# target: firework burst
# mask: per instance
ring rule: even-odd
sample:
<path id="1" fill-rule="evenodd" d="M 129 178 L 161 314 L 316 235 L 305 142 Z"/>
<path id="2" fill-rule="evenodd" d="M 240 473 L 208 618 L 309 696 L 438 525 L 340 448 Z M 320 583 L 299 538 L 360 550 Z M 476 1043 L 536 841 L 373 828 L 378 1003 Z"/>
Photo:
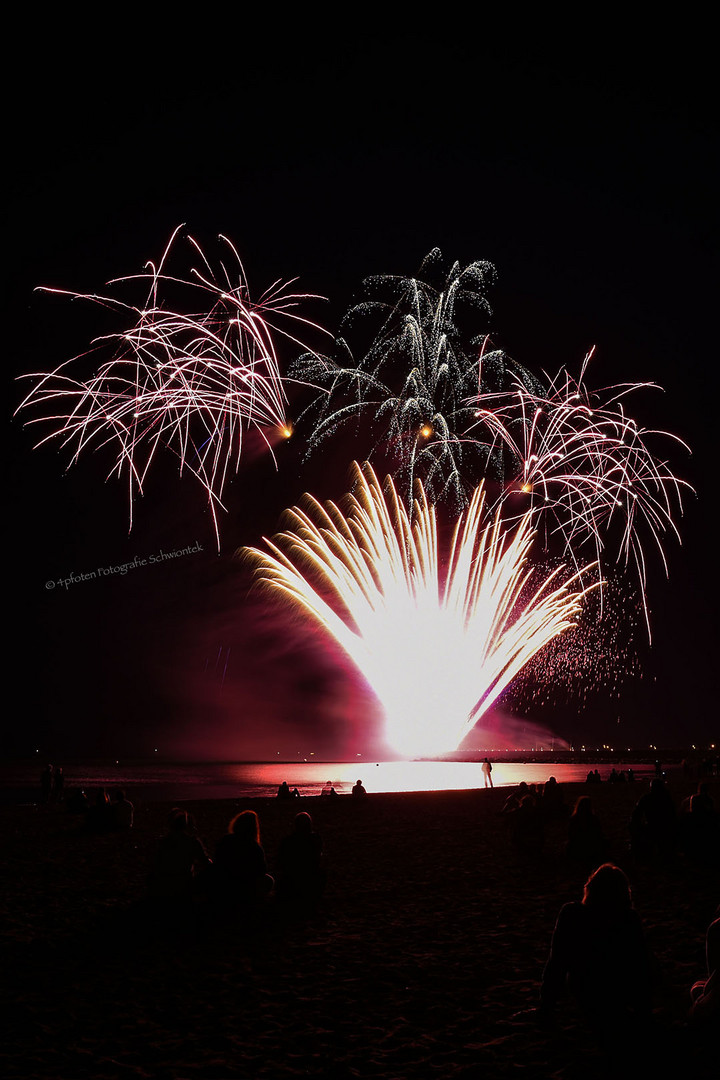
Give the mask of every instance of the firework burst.
<path id="1" fill-rule="evenodd" d="M 511 391 L 476 395 L 473 434 L 481 431 L 491 444 L 491 456 L 500 457 L 506 479 L 501 501 L 507 506 L 509 493 L 523 493 L 537 526 L 543 529 L 548 544 L 560 544 L 563 555 L 574 561 L 590 545 L 597 561 L 619 561 L 633 570 L 640 585 L 649 633 L 650 627 L 646 601 L 647 561 L 645 546 L 648 541 L 658 550 L 667 573 L 663 542 L 667 533 L 680 538 L 673 514 L 682 511 L 682 493 L 691 486 L 674 475 L 666 459 L 651 452 L 650 441 L 687 445 L 671 433 L 646 429 L 625 414 L 624 399 L 630 394 L 653 384 L 622 384 L 591 392 L 585 384 L 585 374 L 592 352 L 587 357 L 576 380 L 563 368 L 542 393 L 534 392 L 518 381 Z"/>
<path id="2" fill-rule="evenodd" d="M 486 520 L 484 485 L 477 486 L 465 513 L 458 518 L 448 553 L 440 553 L 435 510 L 418 480 L 412 520 L 390 477 L 382 487 L 370 466 L 355 466 L 356 485 L 346 513 L 330 502 L 324 507 L 308 496 L 308 510 L 297 507 L 289 511 L 291 528 L 267 543 L 269 551 L 245 549 L 266 586 L 302 608 L 334 637 L 368 682 L 384 707 L 387 740 L 396 751 L 418 755 L 441 752 L 456 747 L 529 660 L 553 639 L 575 625 L 585 594 L 598 583 L 588 584 L 593 566 L 570 573 L 562 566 L 540 576 L 539 584 L 527 563 L 534 536 L 531 511 L 509 530 L 498 513 Z"/>
<path id="3" fill-rule="evenodd" d="M 17 410 L 38 409 L 41 415 L 28 422 L 49 424 L 51 429 L 36 445 L 55 439 L 71 450 L 71 465 L 87 450 L 111 446 L 116 456 L 109 475 L 127 475 L 131 527 L 134 496 L 142 493 L 146 475 L 159 449 L 170 449 L 178 457 L 180 470 L 192 473 L 205 489 L 219 543 L 217 512 L 228 476 L 239 469 L 244 434 L 251 428 L 257 430 L 272 453 L 272 442 L 291 433 L 285 412 L 286 396 L 275 344 L 278 335 L 299 346 L 294 327 L 317 327 L 293 310 L 308 296 L 289 292 L 290 283 L 275 282 L 257 301 L 252 301 L 240 257 L 229 239 L 221 236 L 222 254 L 216 271 L 196 241 L 188 236 L 193 265 L 182 275 L 168 269 L 179 233 L 175 230 L 158 265 L 149 262 L 142 273 L 113 280 L 110 287 L 140 286 L 144 300 L 138 305 L 115 295 L 79 294 L 56 289 L 41 290 L 90 301 L 120 316 L 125 328 L 92 341 L 90 349 L 48 373 L 28 374 L 36 383 Z M 86 357 L 104 357 L 89 378 L 75 378 L 71 368 Z M 169 304 L 164 294 L 183 300 L 182 305 Z"/>
<path id="4" fill-rule="evenodd" d="M 376 452 L 394 463 L 396 480 L 409 507 L 412 503 L 415 479 L 421 479 L 428 494 L 459 509 L 467 506 L 487 458 L 487 444 L 469 433 L 475 409 L 471 399 L 480 392 L 479 373 L 484 372 L 486 390 L 509 386 L 512 378 L 537 391 L 542 387 L 531 374 L 499 350 L 489 349 L 486 325 L 490 310 L 486 294 L 496 275 L 491 263 L 476 261 L 463 268 L 456 262 L 446 274 L 442 269 L 442 256 L 436 248 L 425 258 L 417 278 L 383 275 L 365 279 L 365 299 L 351 308 L 343 322 L 334 357 L 304 355 L 295 363 L 299 375 L 324 389 L 305 413 L 313 425 L 308 440 L 308 454 L 350 423 L 368 418 L 373 426 Z M 348 335 L 361 337 L 371 325 L 371 342 L 356 360 L 348 343 Z"/>

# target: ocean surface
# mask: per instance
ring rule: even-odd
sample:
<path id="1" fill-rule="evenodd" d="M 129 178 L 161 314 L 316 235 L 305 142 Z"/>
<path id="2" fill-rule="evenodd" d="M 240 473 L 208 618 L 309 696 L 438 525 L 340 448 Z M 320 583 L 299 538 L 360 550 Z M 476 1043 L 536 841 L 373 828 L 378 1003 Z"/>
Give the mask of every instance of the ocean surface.
<path id="1" fill-rule="evenodd" d="M 318 796 L 328 780 L 339 794 L 348 794 L 357 779 L 361 779 L 368 793 L 483 788 L 484 780 L 480 762 L 426 761 L 247 763 L 119 763 L 62 763 L 66 788 L 83 788 L 88 794 L 102 787 L 123 787 L 129 797 L 149 801 L 167 801 L 269 797 L 276 795 L 278 787 L 284 780 L 304 796 Z M 608 778 L 612 765 L 588 763 L 493 762 L 492 778 L 495 787 L 516 786 L 519 782 L 544 783 L 552 774 L 559 783 L 584 782 L 590 768 L 597 767 L 603 780 Z M 0 797 L 3 802 L 31 802 L 40 800 L 40 773 L 43 763 L 5 765 L 0 771 Z M 653 773 L 653 765 L 632 765 L 638 779 Z"/>

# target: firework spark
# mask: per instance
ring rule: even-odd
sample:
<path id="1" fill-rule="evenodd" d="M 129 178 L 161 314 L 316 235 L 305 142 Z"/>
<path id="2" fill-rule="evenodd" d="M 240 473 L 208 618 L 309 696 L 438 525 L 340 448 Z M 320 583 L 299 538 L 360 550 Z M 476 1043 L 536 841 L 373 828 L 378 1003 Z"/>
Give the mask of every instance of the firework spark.
<path id="1" fill-rule="evenodd" d="M 309 296 L 288 292 L 291 283 L 276 282 L 256 301 L 251 300 L 242 263 L 232 243 L 222 235 L 223 253 L 217 273 L 195 240 L 187 237 L 196 262 L 183 277 L 167 270 L 181 226 L 173 234 L 157 267 L 149 261 L 142 273 L 109 281 L 111 286 L 142 285 L 144 301 L 136 305 L 115 296 L 74 293 L 56 289 L 40 290 L 91 301 L 120 315 L 127 328 L 95 339 L 87 353 L 71 359 L 51 372 L 24 376 L 38 380 L 17 411 L 35 407 L 42 413 L 28 423 L 49 423 L 52 429 L 36 445 L 55 439 L 71 449 L 71 465 L 86 451 L 112 445 L 117 453 L 109 475 L 128 475 L 131 527 L 134 495 L 141 494 L 148 471 L 159 448 L 171 449 L 179 460 L 180 473 L 187 470 L 199 480 L 206 492 L 219 543 L 217 512 L 229 474 L 239 468 L 244 434 L 251 428 L 258 431 L 272 454 L 273 435 L 287 438 L 291 429 L 285 414 L 286 396 L 275 345 L 276 334 L 301 345 L 294 333 L 294 324 L 320 329 L 292 309 Z M 68 366 L 96 353 L 110 354 L 87 379 L 68 374 Z M 165 292 L 187 301 L 188 313 L 167 304 Z"/>
<path id="2" fill-rule="evenodd" d="M 680 538 L 673 514 L 682 511 L 682 492 L 691 486 L 675 476 L 666 460 L 656 456 L 649 447 L 650 440 L 673 441 L 688 450 L 686 443 L 668 432 L 645 429 L 625 414 L 624 400 L 629 394 L 653 384 L 621 384 L 590 393 L 583 381 L 592 352 L 586 358 L 577 380 L 563 368 L 542 393 L 533 392 L 518 381 L 511 391 L 478 394 L 475 398 L 475 419 L 471 431 L 486 430 L 495 450 L 502 451 L 503 469 L 510 478 L 501 497 L 506 506 L 509 492 L 525 494 L 536 524 L 543 525 L 549 544 L 559 541 L 563 555 L 577 561 L 578 553 L 591 544 L 597 561 L 614 560 L 632 568 L 640 584 L 649 633 L 650 627 L 646 601 L 647 561 L 645 546 L 648 539 L 657 549 L 667 573 L 663 541 L 668 533 Z"/>
<path id="3" fill-rule="evenodd" d="M 486 390 L 507 387 L 513 377 L 535 390 L 542 388 L 534 377 L 499 350 L 490 350 L 485 326 L 490 310 L 486 294 L 496 275 L 491 263 L 476 261 L 463 268 L 456 262 L 447 274 L 442 272 L 440 252 L 436 249 L 425 258 L 418 279 L 384 275 L 366 279 L 363 286 L 369 298 L 349 309 L 336 342 L 336 358 L 305 355 L 296 362 L 296 371 L 325 390 L 306 410 L 314 425 L 308 439 L 309 454 L 346 424 L 369 417 L 378 436 L 375 449 L 396 462 L 395 475 L 408 505 L 412 504 L 415 479 L 421 479 L 428 494 L 459 509 L 467 506 L 487 457 L 487 443 L 468 433 L 475 410 L 471 399 L 480 392 L 479 373 L 484 372 Z M 362 336 L 362 322 L 381 322 L 366 352 L 356 361 L 346 339 L 346 331 Z"/>
<path id="4" fill-rule="evenodd" d="M 478 485 L 464 514 L 459 516 L 447 556 L 440 553 L 435 510 L 418 480 L 413 520 L 389 477 L 383 489 L 370 466 L 356 467 L 356 494 L 350 496 L 347 514 L 331 502 L 324 507 L 310 496 L 308 511 L 297 507 L 289 511 L 292 528 L 267 543 L 270 552 L 246 548 L 264 584 L 301 607 L 333 636 L 368 682 L 384 708 L 388 743 L 399 752 L 428 755 L 455 748 L 523 667 L 547 643 L 575 625 L 585 594 L 598 583 L 588 584 L 593 566 L 571 573 L 559 566 L 535 584 L 527 562 L 534 535 L 531 511 L 508 531 L 497 512 L 493 520 L 485 521 L 483 484 Z"/>

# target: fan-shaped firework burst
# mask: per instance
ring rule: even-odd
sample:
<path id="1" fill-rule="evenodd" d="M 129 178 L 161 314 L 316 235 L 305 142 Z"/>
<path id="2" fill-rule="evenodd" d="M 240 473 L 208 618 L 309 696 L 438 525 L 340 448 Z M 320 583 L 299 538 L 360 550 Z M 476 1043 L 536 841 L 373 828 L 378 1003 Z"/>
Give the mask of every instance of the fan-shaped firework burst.
<path id="1" fill-rule="evenodd" d="M 332 634 L 369 683 L 385 709 L 387 741 L 399 752 L 429 754 L 455 748 L 526 663 L 548 642 L 574 625 L 588 585 L 590 567 L 568 574 L 561 565 L 533 585 L 527 562 L 534 535 L 530 511 L 509 531 L 497 513 L 492 521 L 483 522 L 485 496 L 482 483 L 476 488 L 465 514 L 458 518 L 449 552 L 440 554 L 435 511 L 418 481 L 413 522 L 389 477 L 383 489 L 370 467 L 356 468 L 357 484 L 346 514 L 331 502 L 324 508 L 310 497 L 308 510 L 290 510 L 292 528 L 267 543 L 271 552 L 247 549 L 266 585 L 298 604 Z"/>
<path id="2" fill-rule="evenodd" d="M 232 243 L 223 236 L 224 254 L 216 273 L 197 243 L 188 238 L 196 263 L 184 277 L 169 273 L 167 267 L 179 230 L 175 230 L 158 265 L 147 263 L 143 273 L 114 280 L 109 285 L 140 284 L 145 299 L 138 305 L 114 296 L 73 293 L 55 289 L 44 290 L 94 302 L 122 316 L 126 329 L 97 338 L 83 358 L 97 352 L 110 354 L 88 379 L 75 378 L 67 368 L 83 357 L 75 357 L 51 372 L 26 376 L 38 380 L 19 408 L 38 407 L 43 415 L 29 422 L 48 422 L 52 429 L 37 445 L 54 438 L 72 449 L 71 464 L 86 450 L 111 445 L 117 454 L 111 473 L 128 475 L 131 523 L 134 493 L 141 493 L 147 472 L 159 448 L 169 448 L 178 456 L 180 467 L 194 474 L 206 490 L 217 534 L 217 511 L 228 474 L 239 467 L 244 431 L 257 429 L 271 450 L 271 433 L 290 434 L 284 410 L 286 399 L 274 341 L 276 332 L 298 345 L 292 324 L 313 325 L 292 310 L 306 297 L 288 291 L 289 284 L 277 282 L 256 301 L 251 301 L 242 263 Z M 167 304 L 166 293 L 188 302 L 189 312 Z"/>
<path id="3" fill-rule="evenodd" d="M 538 392 L 542 386 L 532 375 L 498 350 L 489 350 L 485 324 L 490 311 L 486 293 L 496 274 L 488 262 L 476 261 L 463 268 L 456 262 L 447 274 L 441 272 L 441 254 L 436 248 L 424 261 L 418 279 L 385 275 L 366 279 L 364 286 L 368 298 L 350 309 L 343 323 L 334 358 L 307 355 L 300 358 L 295 369 L 307 380 L 326 389 L 307 410 L 314 424 L 308 439 L 309 453 L 347 423 L 367 416 L 372 422 L 377 440 L 376 448 L 397 465 L 395 476 L 409 506 L 412 501 L 414 479 L 421 478 L 428 493 L 459 508 L 466 506 L 487 458 L 487 445 L 468 433 L 475 409 L 469 399 L 480 391 L 479 374 L 483 370 L 486 390 L 508 387 L 512 376 Z M 366 351 L 356 361 L 347 342 L 346 333 L 362 332 L 362 322 L 380 323 Z"/>
<path id="4" fill-rule="evenodd" d="M 576 561 L 588 543 L 593 547 L 597 561 L 614 558 L 632 566 L 640 584 L 649 628 L 645 591 L 647 573 L 644 544 L 648 538 L 658 550 L 667 571 L 662 541 L 668 532 L 680 537 L 672 513 L 682 508 L 681 493 L 690 486 L 675 476 L 667 462 L 651 453 L 649 440 L 671 440 L 688 449 L 685 443 L 669 433 L 645 429 L 625 414 L 623 399 L 646 384 L 621 384 L 590 393 L 583 380 L 592 352 L 585 360 L 578 380 L 562 369 L 542 393 L 534 392 L 518 381 L 511 392 L 485 393 L 475 396 L 475 421 L 471 432 L 486 431 L 494 449 L 502 449 L 506 480 L 502 501 L 506 505 L 510 491 L 525 493 L 536 525 L 544 524 L 546 536 L 559 538 L 564 555 Z"/>

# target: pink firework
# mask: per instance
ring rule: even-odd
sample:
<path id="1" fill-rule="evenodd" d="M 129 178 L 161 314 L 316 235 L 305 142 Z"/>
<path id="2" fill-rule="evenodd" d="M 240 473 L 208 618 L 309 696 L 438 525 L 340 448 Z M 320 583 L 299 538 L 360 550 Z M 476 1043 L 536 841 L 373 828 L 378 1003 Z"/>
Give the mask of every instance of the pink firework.
<path id="1" fill-rule="evenodd" d="M 612 557 L 634 567 L 644 599 L 647 574 L 644 544 L 649 540 L 657 548 L 667 572 L 663 541 L 668 532 L 680 538 L 673 514 L 682 508 L 682 489 L 693 490 L 673 473 L 666 460 L 650 450 L 650 442 L 670 440 L 689 450 L 683 440 L 667 432 L 643 428 L 627 415 L 623 403 L 628 394 L 653 384 L 622 384 L 591 392 L 583 382 L 592 351 L 586 358 L 576 380 L 563 368 L 540 395 L 519 383 L 508 392 L 479 394 L 476 399 L 475 423 L 470 430 L 476 438 L 479 428 L 488 432 L 493 450 L 502 450 L 505 469 L 513 477 L 501 496 L 506 507 L 511 492 L 527 495 L 537 527 L 543 523 L 547 537 L 558 537 L 565 554 L 572 558 L 589 542 L 599 563 Z"/>
<path id="2" fill-rule="evenodd" d="M 114 296 L 75 293 L 56 289 L 41 290 L 92 301 L 121 315 L 127 328 L 95 339 L 87 353 L 110 354 L 88 379 L 75 378 L 67 369 L 82 357 L 76 356 L 51 372 L 27 375 L 37 381 L 18 409 L 37 408 L 42 413 L 28 422 L 51 424 L 51 429 L 36 445 L 55 439 L 71 449 L 71 465 L 85 450 L 111 446 L 116 456 L 109 475 L 128 476 L 131 527 L 134 496 L 143 492 L 144 481 L 158 449 L 169 449 L 177 455 L 180 472 L 190 471 L 205 488 L 219 544 L 217 512 L 228 475 L 239 468 L 244 435 L 250 427 L 258 431 L 272 454 L 272 442 L 291 433 L 285 410 L 286 396 L 274 341 L 278 335 L 300 346 L 294 327 L 321 329 L 293 310 L 310 296 L 289 292 L 290 283 L 275 282 L 256 302 L 251 300 L 244 270 L 236 249 L 226 237 L 219 237 L 224 249 L 217 273 L 195 240 L 187 237 L 195 259 L 186 276 L 173 275 L 166 269 L 181 227 L 174 232 L 157 267 L 150 261 L 142 273 L 113 280 L 107 284 L 141 283 L 145 302 L 137 306 Z M 185 296 L 193 310 L 189 314 L 166 304 L 166 292 Z"/>

